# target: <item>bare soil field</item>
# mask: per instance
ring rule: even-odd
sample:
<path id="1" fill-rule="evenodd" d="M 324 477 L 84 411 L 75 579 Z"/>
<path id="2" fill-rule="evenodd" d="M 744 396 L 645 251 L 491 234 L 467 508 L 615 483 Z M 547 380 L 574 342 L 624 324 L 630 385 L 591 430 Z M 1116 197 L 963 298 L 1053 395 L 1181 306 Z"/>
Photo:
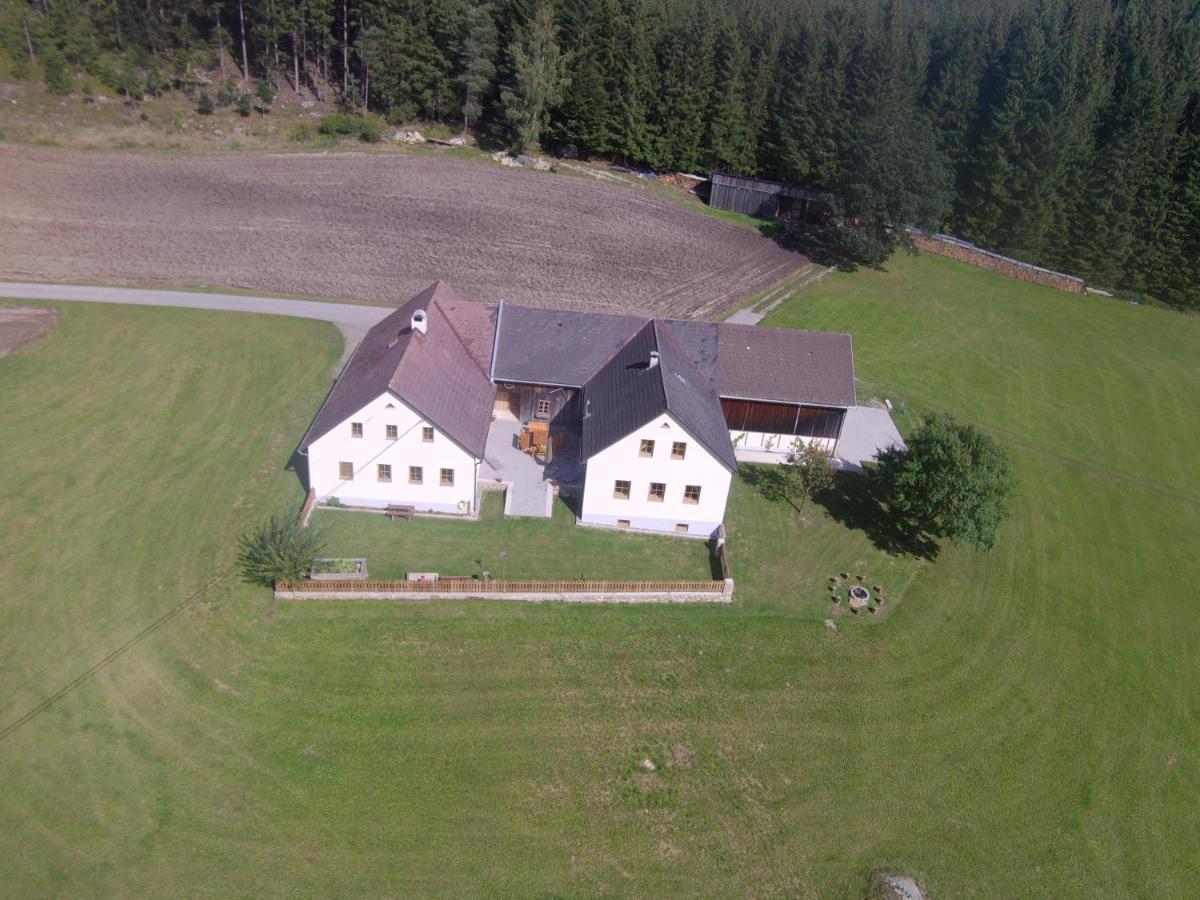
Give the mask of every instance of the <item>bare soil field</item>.
<path id="1" fill-rule="evenodd" d="M 9 306 L 0 302 L 0 359 L 37 340 L 50 331 L 57 323 L 57 312 L 53 309 L 30 307 Z"/>
<path id="2" fill-rule="evenodd" d="M 189 156 L 88 152 L 0 145 L 0 278 L 152 285 L 197 285 L 399 302 L 441 277 L 473 298 L 544 306 L 711 318 L 808 262 L 764 237 L 631 190 L 571 177 L 446 158 L 358 153 L 233 154 Z"/>

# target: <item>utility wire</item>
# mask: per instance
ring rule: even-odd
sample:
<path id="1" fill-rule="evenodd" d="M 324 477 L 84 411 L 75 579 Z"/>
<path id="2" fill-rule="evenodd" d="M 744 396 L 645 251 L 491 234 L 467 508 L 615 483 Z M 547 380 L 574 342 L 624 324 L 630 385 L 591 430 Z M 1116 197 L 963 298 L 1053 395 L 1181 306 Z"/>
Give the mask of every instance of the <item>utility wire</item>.
<path id="1" fill-rule="evenodd" d="M 114 661 L 134 646 L 160 628 L 227 577 L 236 567 L 236 563 L 210 580 L 137 634 L 115 649 L 53 694 L 43 700 L 16 720 L 0 730 L 0 742 L 20 727 L 35 718 L 79 686 L 94 674 Z"/>

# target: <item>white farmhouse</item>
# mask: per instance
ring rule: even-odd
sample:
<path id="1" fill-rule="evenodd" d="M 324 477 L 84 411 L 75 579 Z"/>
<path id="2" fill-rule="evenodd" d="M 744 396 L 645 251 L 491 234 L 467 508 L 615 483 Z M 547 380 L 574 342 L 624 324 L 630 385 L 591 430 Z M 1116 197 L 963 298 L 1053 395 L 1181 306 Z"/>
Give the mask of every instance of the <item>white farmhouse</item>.
<path id="1" fill-rule="evenodd" d="M 582 457 L 586 465 L 581 520 L 586 523 L 710 536 L 722 523 L 732 473 L 737 465 L 719 400 L 708 382 L 665 323 L 654 321 L 645 324 L 583 387 L 580 398 L 582 405 Z"/>
<path id="2" fill-rule="evenodd" d="M 484 468 L 490 478 L 502 478 L 514 458 L 525 473 L 510 482 L 510 492 L 529 482 L 554 483 L 577 498 L 577 516 L 581 523 L 709 537 L 721 526 L 731 481 L 739 461 L 778 462 L 799 442 L 814 442 L 835 455 L 848 411 L 856 408 L 852 350 L 849 335 L 711 323 L 473 303 L 439 281 L 372 328 L 347 364 L 302 441 L 310 485 L 319 499 L 366 507 L 409 506 L 418 511 L 467 514 L 476 510 Z M 541 436 L 536 458 L 519 452 L 533 434 Z"/>
<path id="3" fill-rule="evenodd" d="M 300 446 L 308 461 L 309 485 L 322 501 L 334 498 L 348 505 L 379 507 L 402 505 L 425 511 L 469 514 L 475 504 L 478 467 L 483 458 L 495 391 L 484 369 L 491 347 L 491 316 L 486 307 L 463 301 L 440 281 L 372 328 L 344 369 Z M 482 332 L 481 358 L 473 356 L 469 345 Z M 466 339 L 450 321 L 455 314 L 467 333 Z"/>

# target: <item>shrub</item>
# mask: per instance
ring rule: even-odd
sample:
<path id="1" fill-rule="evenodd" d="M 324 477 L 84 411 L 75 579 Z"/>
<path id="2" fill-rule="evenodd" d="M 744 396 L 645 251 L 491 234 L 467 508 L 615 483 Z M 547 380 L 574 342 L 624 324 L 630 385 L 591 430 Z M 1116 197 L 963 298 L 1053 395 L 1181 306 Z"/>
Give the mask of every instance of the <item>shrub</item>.
<path id="1" fill-rule="evenodd" d="M 231 79 L 224 82 L 218 90 L 216 97 L 217 106 L 222 107 L 228 106 L 234 103 L 238 96 L 238 89 L 236 83 Z"/>
<path id="2" fill-rule="evenodd" d="M 272 105 L 274 98 L 274 93 L 270 83 L 264 80 L 260 80 L 257 85 L 256 90 L 256 95 L 259 101 L 266 106 Z"/>
<path id="3" fill-rule="evenodd" d="M 207 91 L 201 91 L 198 98 L 197 105 L 197 113 L 201 115 L 212 115 L 214 111 L 214 105 L 212 100 Z"/>
<path id="4" fill-rule="evenodd" d="M 248 117 L 253 110 L 251 95 L 247 92 L 241 92 L 238 96 L 235 105 L 237 112 L 243 117 Z"/>
<path id="5" fill-rule="evenodd" d="M 348 137 L 355 137 L 364 142 L 373 143 L 382 140 L 382 128 L 376 120 L 343 112 L 335 112 L 323 116 L 318 126 L 318 132 L 327 137 L 337 138 Z"/>
<path id="6" fill-rule="evenodd" d="M 45 83 L 48 91 L 53 94 L 62 95 L 69 94 L 71 87 L 71 78 L 66 60 L 61 51 L 55 45 L 49 45 L 42 53 L 42 60 Z"/>
<path id="7" fill-rule="evenodd" d="M 298 522 L 299 508 L 292 508 L 262 524 L 239 540 L 238 565 L 244 578 L 249 582 L 271 587 L 276 581 L 302 578 L 307 575 L 326 542 L 326 533 L 317 527 L 301 528 Z"/>
<path id="8" fill-rule="evenodd" d="M 314 139 L 316 133 L 314 128 L 309 122 L 300 122 L 291 129 L 288 136 L 290 141 L 299 143 L 308 142 Z"/>

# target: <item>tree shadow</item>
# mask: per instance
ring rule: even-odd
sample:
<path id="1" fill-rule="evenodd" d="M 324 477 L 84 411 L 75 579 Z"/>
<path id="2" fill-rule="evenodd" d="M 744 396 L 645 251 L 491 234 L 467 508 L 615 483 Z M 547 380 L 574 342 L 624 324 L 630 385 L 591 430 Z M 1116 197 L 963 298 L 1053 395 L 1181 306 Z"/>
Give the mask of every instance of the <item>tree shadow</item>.
<path id="1" fill-rule="evenodd" d="M 898 521 L 878 492 L 876 480 L 869 475 L 838 470 L 834 475 L 833 487 L 814 496 L 812 501 L 824 508 L 835 521 L 847 528 L 863 532 L 878 549 L 893 555 L 910 555 L 919 559 L 934 560 L 939 552 L 939 545 L 924 533 L 912 538 L 905 522 Z M 741 465 L 738 471 L 739 477 L 769 502 L 786 502 L 799 513 L 802 509 L 794 503 L 785 487 L 787 477 L 773 465 Z"/>
<path id="2" fill-rule="evenodd" d="M 801 512 L 801 508 L 793 501 L 788 477 L 781 467 L 772 465 L 740 465 L 738 471 L 739 477 L 747 484 L 752 487 L 765 499 L 771 502 L 787 502 L 797 513 Z"/>
<path id="3" fill-rule="evenodd" d="M 940 549 L 938 543 L 925 533 L 913 536 L 906 522 L 898 519 L 880 495 L 877 480 L 868 474 L 842 471 L 835 473 L 834 487 L 815 496 L 814 501 L 821 505 L 833 519 L 848 528 L 863 532 L 878 549 L 893 555 L 907 555 L 931 561 L 936 558 Z"/>

